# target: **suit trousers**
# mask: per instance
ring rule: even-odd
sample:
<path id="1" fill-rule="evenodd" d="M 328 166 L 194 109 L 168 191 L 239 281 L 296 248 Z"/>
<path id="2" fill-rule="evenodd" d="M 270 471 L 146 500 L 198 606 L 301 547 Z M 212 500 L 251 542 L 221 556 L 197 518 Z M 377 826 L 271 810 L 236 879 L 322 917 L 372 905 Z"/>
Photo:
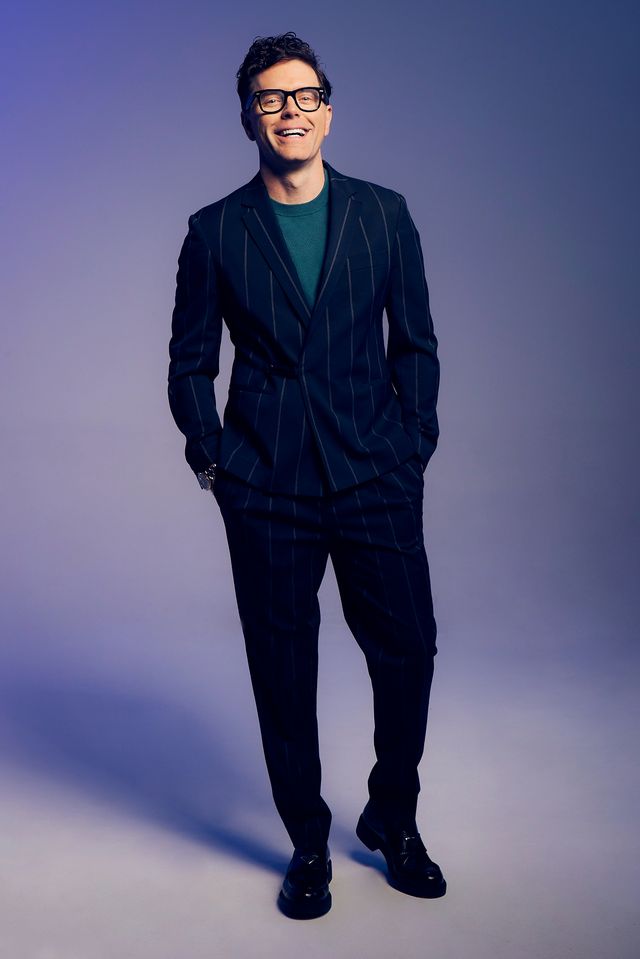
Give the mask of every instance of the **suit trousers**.
<path id="1" fill-rule="evenodd" d="M 322 796 L 316 705 L 320 614 L 318 592 L 330 555 L 347 624 L 364 654 L 373 689 L 375 763 L 368 779 L 369 798 L 386 822 L 414 822 L 420 785 L 417 768 L 424 750 L 430 690 L 437 647 L 429 569 L 423 538 L 423 471 L 419 457 L 413 456 L 392 470 L 348 489 L 317 496 L 275 494 L 253 487 L 226 471 L 218 472 L 213 489 L 225 524 L 235 589 L 268 773 L 276 807 L 295 848 L 325 848 L 332 815 Z"/>

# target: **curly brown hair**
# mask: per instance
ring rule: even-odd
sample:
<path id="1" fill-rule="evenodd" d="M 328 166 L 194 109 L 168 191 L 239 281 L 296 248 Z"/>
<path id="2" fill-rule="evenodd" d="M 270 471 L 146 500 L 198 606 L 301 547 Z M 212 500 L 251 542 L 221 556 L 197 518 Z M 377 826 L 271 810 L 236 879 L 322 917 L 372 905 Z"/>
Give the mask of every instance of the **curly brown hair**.
<path id="1" fill-rule="evenodd" d="M 253 77 L 279 61 L 293 59 L 299 59 L 309 64 L 315 71 L 319 81 L 319 85 L 324 88 L 327 102 L 331 94 L 331 85 L 329 81 L 321 67 L 317 56 L 308 43 L 299 38 L 295 33 L 291 31 L 281 35 L 270 37 L 259 37 L 254 40 L 237 73 L 237 90 L 243 109 L 250 92 L 250 85 Z"/>

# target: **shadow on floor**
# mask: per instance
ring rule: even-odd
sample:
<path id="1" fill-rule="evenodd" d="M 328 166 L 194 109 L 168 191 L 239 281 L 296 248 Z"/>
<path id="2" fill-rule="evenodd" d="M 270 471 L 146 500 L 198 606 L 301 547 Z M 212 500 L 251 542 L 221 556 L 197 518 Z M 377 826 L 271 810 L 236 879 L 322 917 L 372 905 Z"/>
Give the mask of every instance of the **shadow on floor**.
<path id="1" fill-rule="evenodd" d="M 254 815 L 272 814 L 271 798 L 256 777 L 255 783 L 242 765 L 242 741 L 232 741 L 228 723 L 209 721 L 176 705 L 139 690 L 134 693 L 67 677 L 49 683 L 41 678 L 22 678 L 1 690 L 3 737 L 11 760 L 27 765 L 45 777 L 68 784 L 198 842 L 209 843 L 226 854 L 281 874 L 289 860 L 242 828 L 243 819 L 249 823 Z"/>

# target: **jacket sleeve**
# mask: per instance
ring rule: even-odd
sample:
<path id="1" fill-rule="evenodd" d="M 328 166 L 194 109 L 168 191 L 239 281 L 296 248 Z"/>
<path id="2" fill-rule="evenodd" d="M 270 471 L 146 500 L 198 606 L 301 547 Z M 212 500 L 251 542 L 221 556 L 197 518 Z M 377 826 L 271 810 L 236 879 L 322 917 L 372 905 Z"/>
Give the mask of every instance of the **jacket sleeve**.
<path id="1" fill-rule="evenodd" d="M 401 195 L 396 231 L 392 241 L 391 269 L 385 305 L 389 326 L 387 357 L 391 372 L 392 382 L 401 404 L 405 428 L 413 440 L 424 468 L 436 448 L 439 432 L 436 409 L 440 375 L 436 338 L 429 306 L 429 296 L 419 235 L 408 211 L 405 199 Z"/>
<path id="2" fill-rule="evenodd" d="M 175 307 L 172 316 L 172 334 L 169 346 L 168 396 L 171 412 L 179 430 L 186 436 L 185 457 L 195 474 L 218 460 L 218 450 L 222 428 L 216 406 L 213 382 L 219 371 L 219 358 L 222 328 L 222 317 L 216 283 L 216 275 L 211 253 L 198 223 L 197 213 L 188 218 L 189 229 L 179 256 L 176 283 Z"/>

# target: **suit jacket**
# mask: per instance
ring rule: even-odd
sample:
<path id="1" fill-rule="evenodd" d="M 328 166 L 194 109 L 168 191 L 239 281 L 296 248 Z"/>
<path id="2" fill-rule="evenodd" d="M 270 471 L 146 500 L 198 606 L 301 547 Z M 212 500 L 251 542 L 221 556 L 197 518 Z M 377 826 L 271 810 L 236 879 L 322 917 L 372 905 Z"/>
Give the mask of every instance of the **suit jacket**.
<path id="1" fill-rule="evenodd" d="M 371 183 L 344 176 L 325 163 L 330 180 L 329 228 L 326 252 L 315 306 L 308 305 L 260 174 L 240 189 L 194 213 L 179 256 L 167 392 L 173 417 L 186 438 L 185 457 L 195 473 L 214 463 L 255 486 L 277 492 L 311 495 L 351 487 L 389 470 L 416 453 L 425 467 L 436 446 L 439 432 L 436 410 L 439 381 L 439 364 L 420 240 L 402 195 Z M 217 410 L 213 382 L 219 371 L 219 356 L 223 319 L 228 327 L 235 352 L 223 426 Z M 382 313 L 389 319 L 386 350 Z"/>

